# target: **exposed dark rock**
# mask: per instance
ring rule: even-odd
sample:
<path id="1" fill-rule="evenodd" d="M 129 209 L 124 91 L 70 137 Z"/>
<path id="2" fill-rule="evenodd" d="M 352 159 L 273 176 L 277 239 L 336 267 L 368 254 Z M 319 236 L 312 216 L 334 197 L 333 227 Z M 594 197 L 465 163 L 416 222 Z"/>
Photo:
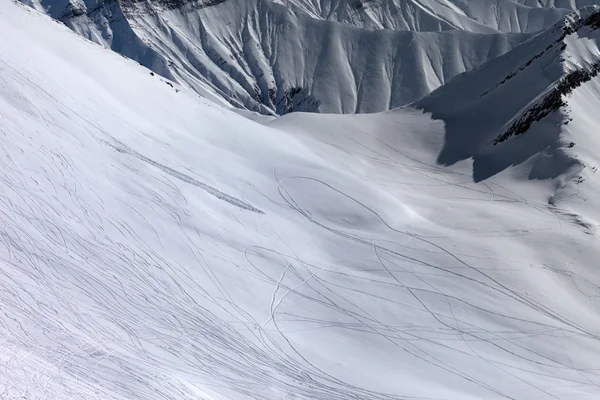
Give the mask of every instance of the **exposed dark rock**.
<path id="1" fill-rule="evenodd" d="M 376 0 L 355 0 L 351 2 L 350 1 L 349 5 L 352 10 L 357 11 L 362 11 L 375 6 L 379 6 L 379 2 Z"/>
<path id="2" fill-rule="evenodd" d="M 508 75 L 500 82 L 480 95 L 480 98 L 486 95 L 493 90 L 511 79 L 530 65 L 537 59 L 541 57 L 558 44 L 561 43 L 559 47 L 561 51 L 565 50 L 566 45 L 563 41 L 567 36 L 578 31 L 583 26 L 588 26 L 596 29 L 600 29 L 600 11 L 597 11 L 582 21 L 577 21 L 573 23 L 565 22 L 565 26 L 563 27 L 561 36 L 557 40 L 550 44 L 542 51 L 534 56 L 526 63 L 513 72 Z"/>
<path id="3" fill-rule="evenodd" d="M 281 115 L 287 114 L 296 111 L 316 111 L 321 103 L 309 93 L 308 89 L 300 87 L 293 87 L 284 92 L 284 94 L 277 103 L 277 113 Z"/>
<path id="4" fill-rule="evenodd" d="M 70 20 L 70 19 L 78 17 L 86 14 L 87 12 L 84 5 L 80 6 L 69 2 L 65 7 L 63 12 L 58 19 L 63 22 Z"/>
<path id="5" fill-rule="evenodd" d="M 600 12 L 595 13 L 589 17 L 588 17 L 584 23 L 584 25 L 589 26 L 595 29 L 600 29 Z"/>
<path id="6" fill-rule="evenodd" d="M 169 9 L 176 9 L 184 7 L 189 5 L 190 10 L 196 10 L 206 8 L 217 5 L 223 3 L 228 0 L 153 0 L 157 3 L 163 7 Z"/>
<path id="7" fill-rule="evenodd" d="M 593 13 L 584 20 L 579 20 L 572 23 L 566 23 L 563 29 L 563 34 L 559 40 L 563 39 L 567 36 L 577 31 L 584 26 L 589 26 L 595 29 L 600 28 L 600 10 Z"/>

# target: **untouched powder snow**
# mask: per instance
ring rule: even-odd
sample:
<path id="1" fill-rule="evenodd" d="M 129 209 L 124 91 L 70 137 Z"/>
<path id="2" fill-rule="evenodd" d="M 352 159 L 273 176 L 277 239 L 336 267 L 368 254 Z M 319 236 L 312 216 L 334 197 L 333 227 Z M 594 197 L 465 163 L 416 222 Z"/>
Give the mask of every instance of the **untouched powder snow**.
<path id="1" fill-rule="evenodd" d="M 570 176 L 569 170 L 551 179 L 527 179 L 532 163 L 523 162 L 474 183 L 471 157 L 437 164 L 448 143 L 452 114 L 459 118 L 463 105 L 452 103 L 445 122 L 410 107 L 384 113 L 352 116 L 293 113 L 265 124 L 256 123 L 159 77 L 140 65 L 86 41 L 62 25 L 26 7 L 0 0 L 0 397 L 6 399 L 239 400 L 562 399 L 600 398 L 598 359 L 600 352 L 600 246 L 590 223 L 584 227 L 564 207 L 580 202 L 579 214 L 591 220 L 598 209 L 598 182 L 591 178 L 576 187 L 579 193 L 566 201 L 556 198 L 555 183 Z M 574 120 L 558 133 L 578 137 L 572 155 L 588 163 L 597 160 L 596 117 L 600 87 L 596 77 L 573 91 L 568 100 Z M 562 38 L 574 60 L 569 69 L 597 57 L 595 32 L 588 25 Z M 537 49 L 537 38 L 508 54 L 501 63 L 510 74 L 530 48 Z M 527 138 L 528 132 L 498 144 L 495 148 Z M 485 91 L 499 80 L 490 74 Z M 563 76 L 554 68 L 549 69 L 552 80 Z"/>

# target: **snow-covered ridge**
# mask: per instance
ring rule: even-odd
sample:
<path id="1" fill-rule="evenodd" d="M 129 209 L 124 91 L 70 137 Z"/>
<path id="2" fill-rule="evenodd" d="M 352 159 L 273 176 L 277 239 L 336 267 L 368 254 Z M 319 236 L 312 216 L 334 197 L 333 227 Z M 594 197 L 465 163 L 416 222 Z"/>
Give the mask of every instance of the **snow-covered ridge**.
<path id="1" fill-rule="evenodd" d="M 595 175 L 584 178 L 587 167 L 595 170 L 597 163 L 595 156 L 583 156 L 592 146 L 587 145 L 595 128 L 585 126 L 590 118 L 588 106 L 582 107 L 580 102 L 571 103 L 573 98 L 594 88 L 598 83 L 600 67 L 600 7 L 592 6 L 574 12 L 558 23 L 504 55 L 485 63 L 473 71 L 463 74 L 413 105 L 446 122 L 446 143 L 437 160 L 441 163 L 451 165 L 469 158 L 473 159 L 473 177 L 477 180 L 485 180 L 515 165 L 527 164 L 526 173 L 529 179 L 556 179 L 560 180 L 548 201 L 555 206 L 569 209 L 572 215 L 594 215 L 593 219 L 599 222 L 600 216 L 595 212 L 582 212 L 588 207 L 573 206 L 573 198 L 565 202 L 564 190 L 580 200 L 586 198 L 585 191 L 578 186 L 588 179 L 595 180 Z M 586 227 L 595 226 L 595 222 L 581 223 Z M 595 182 L 589 190 L 595 191 Z"/>
<path id="2" fill-rule="evenodd" d="M 498 144 L 513 135 L 523 134 L 534 121 L 538 121 L 565 105 L 563 98 L 582 83 L 588 81 L 597 75 L 597 65 L 600 58 L 596 42 L 599 36 L 600 7 L 592 6 L 570 14 L 554 26 L 532 38 L 508 53 L 490 61 L 470 72 L 463 74 L 413 105 L 438 114 L 443 118 L 473 108 L 482 109 L 495 102 L 503 101 L 503 108 L 491 119 L 487 119 L 483 126 L 489 129 L 489 143 Z M 461 101 L 443 101 L 448 98 L 460 98 Z M 493 133 L 495 129 L 502 130 L 499 134 Z"/>
<path id="3" fill-rule="evenodd" d="M 496 145 L 508 139 L 512 136 L 517 136 L 526 132 L 531 127 L 533 123 L 537 122 L 563 107 L 567 106 L 566 96 L 570 95 L 574 90 L 598 75 L 600 68 L 600 60 L 581 69 L 576 70 L 563 77 L 549 93 L 544 95 L 542 99 L 536 104 L 530 107 L 519 115 L 506 131 L 493 140 L 493 144 Z"/>
<path id="4" fill-rule="evenodd" d="M 554 27 L 550 32 L 557 34 L 558 38 L 516 71 L 510 74 L 500 83 L 496 87 L 514 77 L 518 72 L 522 71 L 530 65 L 537 59 L 556 48 L 560 51 L 560 62 L 564 65 L 565 73 L 538 101 L 515 117 L 508 128 L 493 141 L 494 145 L 502 142 L 514 135 L 519 135 L 526 132 L 534 122 L 539 121 L 555 111 L 568 105 L 566 98 L 573 90 L 597 76 L 600 65 L 600 54 L 596 54 L 595 58 L 579 60 L 580 55 L 574 54 L 568 46 L 568 37 L 577 34 L 581 29 L 588 28 L 592 30 L 600 29 L 600 7 L 589 7 L 572 13 Z M 543 35 L 545 39 L 549 35 Z M 482 96 L 490 92 L 486 91 Z"/>
<path id="5" fill-rule="evenodd" d="M 533 56 L 524 64 L 517 69 L 509 74 L 493 88 L 488 90 L 480 95 L 483 97 L 495 88 L 513 78 L 518 73 L 533 63 L 534 61 L 553 49 L 558 45 L 564 51 L 567 44 L 563 42 L 566 37 L 576 32 L 583 27 L 590 27 L 596 29 L 600 27 L 600 7 L 594 6 L 584 8 L 570 14 L 548 31 L 541 34 L 542 38 L 533 39 L 541 41 L 543 40 L 550 42 L 543 50 Z M 551 38 L 556 35 L 556 40 Z"/>

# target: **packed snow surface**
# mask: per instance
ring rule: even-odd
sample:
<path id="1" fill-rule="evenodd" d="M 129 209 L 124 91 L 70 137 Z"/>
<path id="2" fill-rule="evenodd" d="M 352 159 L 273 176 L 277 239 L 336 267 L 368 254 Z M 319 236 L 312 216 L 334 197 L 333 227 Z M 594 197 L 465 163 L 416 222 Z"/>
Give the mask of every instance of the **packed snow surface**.
<path id="1" fill-rule="evenodd" d="M 547 114 L 560 147 L 587 180 L 580 182 L 570 166 L 543 177 L 536 157 L 499 167 L 483 179 L 475 176 L 474 158 L 488 148 L 498 153 L 520 141 L 525 147 L 539 132 L 516 134 L 495 146 L 484 140 L 473 149 L 447 158 L 452 122 L 478 112 L 475 90 L 465 92 L 465 104 L 449 103 L 445 114 L 441 108 L 443 89 L 415 106 L 430 112 L 408 108 L 383 113 L 351 116 L 294 113 L 265 124 L 256 123 L 160 77 L 139 64 L 85 40 L 66 27 L 28 8 L 0 0 L 0 399 L 207 399 L 387 400 L 410 399 L 600 399 L 600 248 L 595 230 L 598 224 L 597 138 L 600 83 L 592 77 L 570 92 L 567 106 Z M 531 71 L 549 71 L 534 84 L 548 89 L 577 68 L 591 68 L 599 57 L 597 31 L 584 23 L 597 9 L 589 9 L 564 37 L 552 29 L 510 52 L 500 64 L 487 63 L 472 74 L 498 66 L 481 89 L 487 91 L 526 61 L 525 52 L 560 40 L 567 45 Z M 499 88 L 490 91 L 488 115 L 500 113 L 483 132 L 490 141 L 506 132 L 500 122 L 522 114 L 501 109 L 510 98 Z M 546 104 L 537 97 L 530 104 Z M 566 145 L 572 135 L 577 145 Z"/>

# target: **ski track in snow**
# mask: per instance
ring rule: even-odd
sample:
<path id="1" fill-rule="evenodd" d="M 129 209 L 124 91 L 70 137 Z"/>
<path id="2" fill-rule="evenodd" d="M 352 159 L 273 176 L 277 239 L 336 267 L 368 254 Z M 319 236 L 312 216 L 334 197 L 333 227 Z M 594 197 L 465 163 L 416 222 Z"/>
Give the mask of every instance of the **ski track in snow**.
<path id="1" fill-rule="evenodd" d="M 537 355 L 517 342 L 520 337 L 545 335 L 584 335 L 597 341 L 597 336 L 497 281 L 440 246 L 415 235 L 409 237 L 445 254 L 446 264 L 456 264 L 454 268 L 433 264 L 396 249 L 406 247 L 401 243 L 372 244 L 374 255 L 393 281 L 377 283 L 365 295 L 428 314 L 436 321 L 424 327 L 395 327 L 371 315 L 339 292 L 360 290 L 337 284 L 333 272 L 301 260 L 293 260 L 285 269 L 295 278 L 284 284 L 285 270 L 279 282 L 262 274 L 258 265 L 254 273 L 276 285 L 273 300 L 280 288 L 286 291 L 271 308 L 273 331 L 268 331 L 229 302 L 225 290 L 218 299 L 191 282 L 184 268 L 168 262 L 136 237 L 134 228 L 123 221 L 112 221 L 127 244 L 105 238 L 94 243 L 83 236 L 96 236 L 103 228 L 88 221 L 80 221 L 87 233 L 65 230 L 59 220 L 68 216 L 68 204 L 52 213 L 48 212 L 62 203 L 48 205 L 48 200 L 34 195 L 10 178 L 20 175 L 13 164 L 2 160 L 4 192 L 2 198 L 3 241 L 9 254 L 6 260 L 18 274 L 3 278 L 2 305 L 16 304 L 22 313 L 17 320 L 33 323 L 47 333 L 41 338 L 29 337 L 23 323 L 10 327 L 10 317 L 5 322 L 5 341 L 15 348 L 23 348 L 59 368 L 59 373 L 53 376 L 40 369 L 30 380 L 39 384 L 58 380 L 63 373 L 75 375 L 75 385 L 91 382 L 103 375 L 103 366 L 110 363 L 111 373 L 140 380 L 153 392 L 129 393 L 137 398 L 160 394 L 168 398 L 185 390 L 161 378 L 159 383 L 151 365 L 161 365 L 162 370 L 172 366 L 200 376 L 209 388 L 215 384 L 247 396 L 269 389 L 269 398 L 288 398 L 289 389 L 298 398 L 349 399 L 389 399 L 414 397 L 370 392 L 339 380 L 309 362 L 287 341 L 287 350 L 279 339 L 286 341 L 286 334 L 279 328 L 278 319 L 303 320 L 287 311 L 277 315 L 277 309 L 288 295 L 295 295 L 324 307 L 353 321 L 340 324 L 333 320 L 303 321 L 311 329 L 339 328 L 364 332 L 381 337 L 407 354 L 506 398 L 515 398 L 471 376 L 419 346 L 422 342 L 472 356 L 476 351 L 447 344 L 456 341 L 486 343 L 527 363 L 540 364 L 557 373 L 574 367 Z M 426 299 L 429 295 L 442 296 L 450 311 L 454 307 L 471 307 L 507 320 L 514 319 L 510 314 L 500 315 L 436 288 L 427 278 L 431 273 L 460 280 L 464 286 L 476 286 L 550 318 L 553 324 L 527 320 L 528 331 L 497 332 L 445 313 L 431 311 Z M 312 222 L 356 245 L 370 247 L 371 240 L 327 227 L 299 208 L 280 182 L 282 200 Z M 232 325 L 184 294 L 190 290 L 209 304 L 232 315 L 234 323 L 252 332 L 250 340 L 236 331 Z M 89 318 L 86 309 L 78 310 L 67 294 L 73 291 L 93 301 L 97 309 L 108 313 L 102 322 Z M 70 315 L 69 323 L 86 330 L 87 342 L 61 341 L 61 336 L 72 336 L 56 315 Z M 406 304 L 375 294 L 379 283 L 407 293 Z M 53 190 L 74 193 L 78 185 L 73 172 L 61 165 L 64 185 Z M 51 290 L 54 304 L 37 303 L 33 291 Z M 16 354 L 5 360 L 4 370 L 18 368 L 24 357 Z M 586 371 L 580 379 L 564 379 L 571 383 L 585 384 L 598 374 Z M 396 275 L 411 275 L 423 285 L 404 284 Z M 94 210 L 98 205 L 80 203 L 81 210 Z M 52 169 L 60 159 L 51 158 L 44 167 Z M 492 360 L 485 360 L 496 368 L 507 367 Z M 210 266 L 199 259 L 210 277 Z M 409 297 L 414 297 L 420 305 L 410 305 Z M 111 350 L 116 344 L 119 349 L 119 358 Z M 348 276 L 359 283 L 366 278 Z M 178 287 L 178 282 L 187 282 L 186 289 Z M 328 183 L 313 180 L 334 190 Z"/>
<path id="2" fill-rule="evenodd" d="M 260 214 L 264 214 L 265 213 L 246 202 L 226 194 L 187 175 L 179 172 L 173 169 L 158 163 L 146 157 L 121 143 L 112 147 L 118 152 L 130 155 L 155 167 L 176 178 L 198 187 L 212 195 L 237 207 Z"/>

